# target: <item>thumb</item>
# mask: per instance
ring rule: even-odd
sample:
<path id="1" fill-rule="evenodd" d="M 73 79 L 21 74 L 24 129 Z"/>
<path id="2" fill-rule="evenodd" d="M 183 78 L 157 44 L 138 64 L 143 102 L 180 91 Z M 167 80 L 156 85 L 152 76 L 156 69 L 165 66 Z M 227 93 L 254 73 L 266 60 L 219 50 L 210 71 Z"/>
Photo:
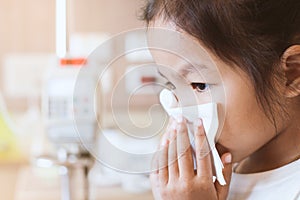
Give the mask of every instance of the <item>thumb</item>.
<path id="1" fill-rule="evenodd" d="M 232 156 L 230 153 L 226 153 L 222 155 L 221 159 L 223 163 L 224 167 L 223 172 L 224 177 L 226 181 L 226 185 L 223 186 L 218 183 L 220 182 L 216 181 L 215 184 L 216 190 L 218 195 L 218 199 L 221 200 L 226 200 L 226 199 L 228 195 L 231 178 L 232 172 Z"/>

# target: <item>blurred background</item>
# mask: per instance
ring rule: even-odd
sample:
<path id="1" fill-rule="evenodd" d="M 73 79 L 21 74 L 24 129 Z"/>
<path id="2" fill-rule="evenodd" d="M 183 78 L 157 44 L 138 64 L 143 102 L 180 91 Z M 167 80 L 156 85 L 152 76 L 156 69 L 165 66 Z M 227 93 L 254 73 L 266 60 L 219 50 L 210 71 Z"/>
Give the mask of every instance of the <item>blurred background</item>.
<path id="1" fill-rule="evenodd" d="M 66 91 L 72 91 L 72 83 L 78 71 L 78 66 L 88 62 L 87 57 L 97 46 L 111 37 L 122 32 L 145 26 L 144 22 L 138 19 L 145 1 L 138 0 L 0 0 L 0 124 L 0 189 L 1 199 L 7 200 L 66 199 L 152 199 L 148 177 L 144 175 L 130 175 L 115 172 L 94 161 L 78 144 L 74 145 L 71 136 L 62 136 L 59 134 L 69 129 L 70 121 L 68 114 L 70 96 L 66 97 Z M 108 134 L 116 135 L 115 124 L 109 108 L 110 102 L 103 100 L 103 96 L 111 96 L 114 87 L 125 72 L 142 63 L 150 62 L 148 55 L 119 58 L 107 72 L 100 88 L 101 110 L 101 125 L 107 129 Z M 147 108 L 157 100 L 157 96 L 150 92 L 145 92 L 136 96 L 133 117 L 140 120 L 144 119 L 143 110 Z M 133 74 L 122 87 L 125 92 L 140 82 L 147 82 L 151 83 L 156 81 L 156 74 L 151 72 L 145 74 L 141 73 Z M 95 131 L 92 127 L 94 118 L 89 118 L 89 106 L 83 92 L 78 101 L 83 101 L 79 109 L 86 108 L 79 116 L 86 116 L 84 130 L 89 130 L 93 136 Z M 116 50 L 128 48 L 138 34 L 127 38 L 124 44 L 111 44 L 107 49 L 107 54 L 113 54 Z M 64 15 L 58 10 L 63 8 L 66 1 L 66 37 L 59 38 L 63 30 L 57 33 L 58 29 L 64 27 Z M 122 107 L 122 100 L 115 105 Z M 155 141 L 148 146 L 155 147 Z M 158 116 L 162 110 L 157 110 Z M 101 65 L 101 59 L 98 64 Z"/>

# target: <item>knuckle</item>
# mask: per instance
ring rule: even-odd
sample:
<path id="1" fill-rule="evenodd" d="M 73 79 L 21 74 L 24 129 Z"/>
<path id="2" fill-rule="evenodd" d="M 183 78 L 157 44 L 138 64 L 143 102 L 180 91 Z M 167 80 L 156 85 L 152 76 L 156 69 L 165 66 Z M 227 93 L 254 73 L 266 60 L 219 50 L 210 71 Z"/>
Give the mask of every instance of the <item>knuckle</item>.
<path id="1" fill-rule="evenodd" d="M 175 188 L 171 185 L 169 183 L 166 187 L 162 187 L 160 190 L 161 197 L 163 197 L 163 199 L 167 198 L 172 194 L 174 193 L 172 192 L 176 191 L 172 188 Z"/>
<path id="2" fill-rule="evenodd" d="M 175 185 L 173 184 L 169 184 L 168 187 L 168 192 L 171 194 L 175 194 L 173 193 L 177 191 L 175 190 L 177 190 Z"/>
<path id="3" fill-rule="evenodd" d="M 181 191 L 185 193 L 188 193 L 192 188 L 192 184 L 190 180 L 182 180 L 181 183 Z"/>
<path id="4" fill-rule="evenodd" d="M 168 195 L 168 191 L 167 193 L 166 189 L 160 189 L 160 194 L 163 199 L 165 199 Z"/>
<path id="5" fill-rule="evenodd" d="M 210 150 L 205 148 L 201 148 L 197 153 L 197 159 L 199 159 L 199 161 L 200 161 L 210 153 Z"/>
<path id="6" fill-rule="evenodd" d="M 163 191 L 166 192 L 164 191 L 167 184 L 166 181 L 160 181 L 158 185 L 160 186 L 158 187 L 162 190 L 160 191 Z"/>
<path id="7" fill-rule="evenodd" d="M 178 154 L 181 156 L 188 155 L 186 154 L 190 153 L 191 149 L 191 145 L 189 144 L 183 144 L 178 150 Z"/>
<path id="8" fill-rule="evenodd" d="M 178 156 L 178 160 L 181 161 L 185 161 L 189 159 L 189 157 L 187 153 L 183 153 L 179 155 Z"/>
<path id="9" fill-rule="evenodd" d="M 179 193 L 177 192 L 180 192 L 178 185 L 178 183 L 168 183 L 165 187 L 161 187 L 160 190 L 160 194 L 163 199 L 170 199 L 172 197 L 177 196 L 175 195 Z"/>
<path id="10" fill-rule="evenodd" d="M 207 177 L 203 177 L 198 183 L 199 189 L 200 187 L 202 191 L 209 191 L 211 187 L 211 185 L 209 183 L 209 178 Z"/>

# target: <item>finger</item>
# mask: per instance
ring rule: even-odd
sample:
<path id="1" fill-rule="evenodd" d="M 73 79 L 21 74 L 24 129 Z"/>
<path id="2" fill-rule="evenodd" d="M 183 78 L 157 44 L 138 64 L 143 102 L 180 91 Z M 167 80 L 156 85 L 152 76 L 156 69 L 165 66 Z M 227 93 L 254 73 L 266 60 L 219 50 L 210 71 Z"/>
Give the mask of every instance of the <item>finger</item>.
<path id="1" fill-rule="evenodd" d="M 176 120 L 172 117 L 170 117 L 169 120 L 167 128 L 168 133 L 170 134 L 170 131 L 174 129 L 174 127 L 176 124 Z M 168 137 L 167 139 L 169 139 Z"/>
<path id="2" fill-rule="evenodd" d="M 179 119 L 178 120 L 177 141 L 178 162 L 179 164 L 179 172 L 181 177 L 190 178 L 194 176 L 194 172 L 193 159 L 191 147 L 189 138 L 188 133 L 187 124 L 186 120 L 182 118 L 181 118 Z"/>
<path id="3" fill-rule="evenodd" d="M 221 200 L 225 200 L 227 197 L 229 189 L 231 179 L 232 171 L 232 156 L 230 153 L 226 153 L 222 155 L 221 159 L 223 163 L 224 166 L 223 173 L 226 183 L 224 186 L 220 185 L 218 181 L 215 182 L 215 185 L 219 199 Z"/>
<path id="4" fill-rule="evenodd" d="M 164 133 L 161 139 L 161 143 L 166 143 L 167 140 L 171 141 L 170 140 L 170 134 L 172 129 L 173 131 L 176 127 L 176 120 L 175 122 L 174 118 L 171 117 L 169 120 L 166 130 L 166 131 L 165 135 Z"/>
<path id="5" fill-rule="evenodd" d="M 205 177 L 211 180 L 212 180 L 212 175 L 213 177 L 212 170 L 211 161 L 210 148 L 206 135 L 203 125 L 203 123 L 201 119 L 197 119 L 194 123 L 194 129 L 195 145 L 195 149 L 197 168 L 197 176 L 200 177 Z"/>
<path id="6" fill-rule="evenodd" d="M 179 175 L 178 164 L 177 160 L 177 156 L 176 141 L 177 141 L 176 136 L 176 130 L 172 130 L 170 135 L 170 139 L 168 155 L 168 167 L 169 177 L 169 181 L 173 181 L 177 179 Z"/>
<path id="7" fill-rule="evenodd" d="M 161 149 L 159 153 L 159 170 L 158 174 L 159 178 L 159 182 L 161 186 L 165 186 L 167 184 L 168 180 L 168 142 L 169 144 L 168 139 L 165 144 L 164 142 L 161 146 Z"/>

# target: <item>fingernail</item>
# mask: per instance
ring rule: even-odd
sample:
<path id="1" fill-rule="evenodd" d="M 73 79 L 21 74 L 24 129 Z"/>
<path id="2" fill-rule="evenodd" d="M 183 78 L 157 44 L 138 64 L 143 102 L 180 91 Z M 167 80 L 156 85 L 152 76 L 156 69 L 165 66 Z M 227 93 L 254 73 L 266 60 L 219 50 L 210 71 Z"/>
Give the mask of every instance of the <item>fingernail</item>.
<path id="1" fill-rule="evenodd" d="M 225 163 L 229 164 L 230 163 L 232 162 L 232 156 L 229 152 L 229 154 L 225 156 Z"/>
<path id="2" fill-rule="evenodd" d="M 171 127 L 171 130 L 176 130 L 177 126 L 177 124 L 175 120 L 173 121 L 172 122 L 170 129 Z"/>
<path id="3" fill-rule="evenodd" d="M 203 122 L 202 123 L 202 119 L 199 118 L 194 121 L 194 125 L 195 127 L 199 127 L 202 126 Z"/>
<path id="4" fill-rule="evenodd" d="M 183 117 L 181 115 L 176 118 L 177 123 L 182 123 L 183 121 Z"/>
<path id="5" fill-rule="evenodd" d="M 168 141 L 167 139 L 162 141 L 160 146 L 163 147 L 165 147 L 167 145 Z"/>
<path id="6" fill-rule="evenodd" d="M 170 134 L 170 141 L 171 141 L 175 140 L 176 136 L 176 131 L 172 131 Z"/>
<path id="7" fill-rule="evenodd" d="M 195 120 L 194 123 L 194 131 L 195 135 L 201 135 L 199 136 L 205 135 L 204 130 L 201 128 L 199 128 L 203 126 L 203 122 L 202 119 L 199 118 Z"/>

